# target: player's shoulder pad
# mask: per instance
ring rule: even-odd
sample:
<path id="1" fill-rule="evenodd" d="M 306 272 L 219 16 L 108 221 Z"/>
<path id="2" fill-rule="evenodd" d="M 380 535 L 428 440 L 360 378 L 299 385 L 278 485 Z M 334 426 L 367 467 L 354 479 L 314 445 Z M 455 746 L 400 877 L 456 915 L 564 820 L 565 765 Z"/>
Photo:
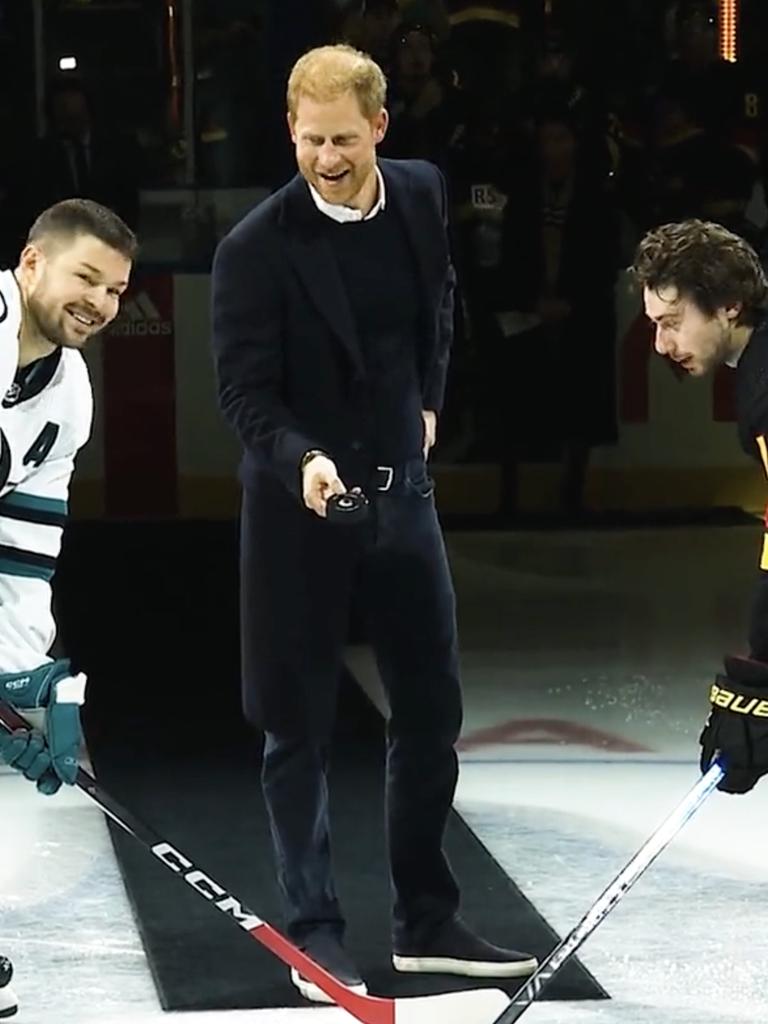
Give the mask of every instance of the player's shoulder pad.
<path id="1" fill-rule="evenodd" d="M 59 371 L 60 377 L 59 384 L 64 394 L 65 408 L 63 412 L 73 448 L 78 449 L 86 443 L 90 436 L 93 418 L 93 392 L 89 370 L 83 355 L 75 349 L 63 349 Z"/>
<path id="2" fill-rule="evenodd" d="M 6 327 L 9 322 L 15 322 L 17 327 L 20 318 L 21 298 L 19 286 L 12 270 L 0 270 L 0 326 Z"/>
<path id="3" fill-rule="evenodd" d="M 19 337 L 21 322 L 21 296 L 18 284 L 11 271 L 1 271 L 0 276 L 0 399 L 12 384 L 17 370 L 19 346 Z"/>
<path id="4" fill-rule="evenodd" d="M 21 322 L 21 296 L 18 283 L 15 278 L 12 271 L 0 271 L 0 337 L 3 343 L 12 343 L 17 350 L 18 338 Z"/>
<path id="5" fill-rule="evenodd" d="M 742 354 L 737 369 L 737 388 L 741 415 L 746 415 L 752 427 L 753 433 L 768 432 L 768 315 L 754 329 L 747 346 Z"/>

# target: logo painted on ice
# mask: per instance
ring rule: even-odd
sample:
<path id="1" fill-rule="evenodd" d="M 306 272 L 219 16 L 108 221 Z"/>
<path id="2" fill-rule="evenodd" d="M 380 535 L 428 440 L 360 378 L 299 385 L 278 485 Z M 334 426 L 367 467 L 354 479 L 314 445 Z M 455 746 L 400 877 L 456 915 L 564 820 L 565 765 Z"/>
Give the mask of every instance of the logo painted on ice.
<path id="1" fill-rule="evenodd" d="M 172 322 L 163 317 L 150 296 L 145 290 L 124 302 L 119 316 L 112 329 L 112 333 L 123 336 L 169 336 L 173 330 Z"/>
<path id="2" fill-rule="evenodd" d="M 168 843 L 162 842 L 151 847 L 152 853 L 175 872 L 182 875 L 185 881 L 193 888 L 212 902 L 219 909 L 233 917 L 242 928 L 248 931 L 265 924 L 260 918 L 244 910 L 238 900 L 232 896 Z"/>

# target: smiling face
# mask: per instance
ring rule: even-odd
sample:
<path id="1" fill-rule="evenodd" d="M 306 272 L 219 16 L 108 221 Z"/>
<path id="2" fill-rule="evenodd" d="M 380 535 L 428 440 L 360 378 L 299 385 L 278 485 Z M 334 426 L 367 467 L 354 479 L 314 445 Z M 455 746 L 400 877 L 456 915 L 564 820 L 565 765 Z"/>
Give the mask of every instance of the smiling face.
<path id="1" fill-rule="evenodd" d="M 349 91 L 332 100 L 320 102 L 304 95 L 299 98 L 294 118 L 289 116 L 289 126 L 299 169 L 305 180 L 315 188 L 322 198 L 328 202 L 362 209 L 373 204 L 376 193 L 376 145 L 383 139 L 387 124 L 387 113 L 383 108 L 371 119 L 366 118 L 354 93 Z"/>
<path id="2" fill-rule="evenodd" d="M 36 331 L 47 341 L 56 346 L 68 348 L 82 348 L 88 340 L 114 320 L 119 310 L 120 297 L 127 287 L 132 263 L 128 258 L 98 239 L 88 234 L 78 234 L 73 237 L 53 238 L 40 245 L 30 244 L 23 251 L 20 264 L 28 314 Z"/>
<path id="3" fill-rule="evenodd" d="M 679 293 L 677 287 L 670 286 L 654 290 L 644 287 L 644 304 L 646 314 L 655 325 L 656 330 L 654 345 L 656 351 L 677 363 L 692 376 L 700 377 L 722 364 L 734 354 L 732 335 L 740 310 L 740 305 L 719 308 L 712 317 L 703 313 L 693 300 Z"/>

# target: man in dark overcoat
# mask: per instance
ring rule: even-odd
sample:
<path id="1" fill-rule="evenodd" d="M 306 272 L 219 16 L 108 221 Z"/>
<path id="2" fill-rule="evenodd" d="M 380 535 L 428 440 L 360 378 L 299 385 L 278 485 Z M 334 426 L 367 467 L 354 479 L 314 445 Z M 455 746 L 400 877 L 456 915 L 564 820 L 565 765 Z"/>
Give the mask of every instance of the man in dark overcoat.
<path id="1" fill-rule="evenodd" d="M 479 976 L 521 976 L 537 967 L 531 954 L 494 946 L 473 934 L 458 915 L 459 889 L 441 846 L 457 780 L 456 743 L 462 719 L 454 593 L 427 465 L 443 397 L 453 324 L 453 273 L 447 236 L 445 186 L 440 172 L 428 162 L 377 160 L 376 148 L 387 128 L 384 75 L 371 58 L 345 45 L 310 50 L 294 66 L 288 84 L 288 121 L 300 173 L 237 223 L 216 249 L 212 282 L 213 346 L 220 408 L 242 445 L 241 597 L 243 695 L 246 718 L 264 733 L 262 784 L 270 820 L 287 935 L 345 984 L 364 993 L 365 985 L 343 942 L 345 927 L 331 869 L 327 772 L 336 698 L 352 601 L 360 601 L 388 700 L 386 788 L 387 835 L 393 893 L 392 952 L 395 969 Z M 364 520 L 340 524 L 327 514 L 337 496 L 358 489 L 370 500 Z M 318 988 L 293 971 L 292 980 L 307 999 L 325 1000 Z"/>

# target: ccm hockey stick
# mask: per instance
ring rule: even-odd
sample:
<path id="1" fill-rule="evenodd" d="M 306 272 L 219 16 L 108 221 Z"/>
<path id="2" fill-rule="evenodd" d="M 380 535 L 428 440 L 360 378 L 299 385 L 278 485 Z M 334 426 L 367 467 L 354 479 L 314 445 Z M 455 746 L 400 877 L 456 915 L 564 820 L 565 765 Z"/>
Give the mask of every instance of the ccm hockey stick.
<path id="1" fill-rule="evenodd" d="M 720 763 L 715 762 L 649 838 L 619 874 L 608 886 L 577 925 L 559 944 L 511 999 L 509 1005 L 492 1024 L 513 1024 L 543 992 L 556 973 L 577 950 L 695 813 L 716 787 L 725 773 Z"/>
<path id="2" fill-rule="evenodd" d="M 499 989 L 485 988 L 420 997 L 395 998 L 368 996 L 355 993 L 337 981 L 334 977 L 202 870 L 188 857 L 131 814 L 104 791 L 87 771 L 78 767 L 76 785 L 99 806 L 104 813 L 217 910 L 225 914 L 237 925 L 281 960 L 316 985 L 335 1003 L 363 1024 L 425 1024 L 434 1020 L 444 1024 L 490 1024 L 509 1001 L 509 996 Z M 30 728 L 29 723 L 5 701 L 0 700 L 0 725 L 7 731 Z"/>

